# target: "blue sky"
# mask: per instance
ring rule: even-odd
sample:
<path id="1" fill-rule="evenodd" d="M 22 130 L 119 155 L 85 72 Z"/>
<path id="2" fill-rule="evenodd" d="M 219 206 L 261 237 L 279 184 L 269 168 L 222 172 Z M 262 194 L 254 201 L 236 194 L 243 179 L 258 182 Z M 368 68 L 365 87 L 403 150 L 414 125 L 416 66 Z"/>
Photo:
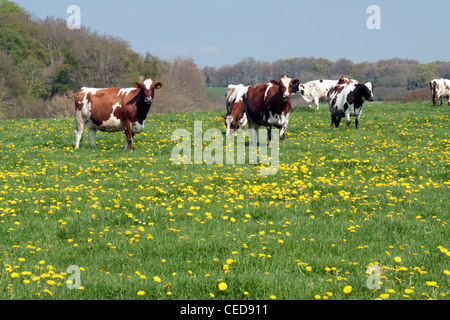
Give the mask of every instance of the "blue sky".
<path id="1" fill-rule="evenodd" d="M 67 20 L 71 14 L 66 13 L 68 6 L 77 4 L 81 11 L 81 24 L 100 33 L 119 37 L 130 43 L 132 49 L 140 53 L 148 52 L 165 60 L 180 55 L 193 58 L 200 67 L 209 66 L 219 67 L 228 64 L 234 64 L 247 57 L 270 62 L 293 57 L 322 57 L 335 61 L 343 57 L 355 62 L 375 61 L 397 57 L 415 59 L 422 63 L 437 61 L 450 61 L 450 43 L 448 34 L 450 30 L 450 0 L 333 0 L 276 0 L 229 0 L 225 1 L 207 0 L 158 0 L 111 0 L 107 1 L 89 0 L 13 0 L 39 19 L 51 16 Z M 377 5 L 380 9 L 381 30 L 369 30 L 365 24 L 370 15 L 366 11 L 370 5 Z"/>

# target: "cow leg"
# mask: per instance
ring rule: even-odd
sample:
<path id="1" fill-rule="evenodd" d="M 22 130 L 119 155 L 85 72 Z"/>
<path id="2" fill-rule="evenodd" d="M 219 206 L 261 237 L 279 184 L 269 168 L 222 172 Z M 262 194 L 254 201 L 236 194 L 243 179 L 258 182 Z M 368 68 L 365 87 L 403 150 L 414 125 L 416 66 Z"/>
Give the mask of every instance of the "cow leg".
<path id="1" fill-rule="evenodd" d="M 89 138 L 92 148 L 96 148 L 96 143 L 95 141 L 97 130 L 92 128 L 89 128 L 88 134 L 89 136 Z"/>
<path id="2" fill-rule="evenodd" d="M 286 124 L 281 128 L 280 135 L 280 144 L 282 147 L 283 143 L 284 145 L 285 133 L 287 129 L 287 124 Z"/>
<path id="3" fill-rule="evenodd" d="M 346 111 L 345 118 L 346 116 L 346 121 L 347 129 L 349 129 L 350 123 L 351 122 L 350 119 L 350 114 L 347 112 Z"/>
<path id="4" fill-rule="evenodd" d="M 341 120 L 342 117 L 337 115 L 338 114 L 332 114 L 332 121 L 334 124 L 336 128 L 338 128 L 340 124 Z"/>
<path id="5" fill-rule="evenodd" d="M 361 116 L 362 111 L 361 109 L 358 115 L 357 114 L 355 121 L 355 126 L 357 130 L 359 125 L 359 120 Z"/>
<path id="6" fill-rule="evenodd" d="M 342 117 L 343 116 L 337 116 L 336 121 L 337 125 L 336 126 L 337 129 L 339 127 Z"/>
<path id="7" fill-rule="evenodd" d="M 317 97 L 315 97 L 314 100 L 316 107 L 317 110 L 319 110 L 319 98 Z"/>
<path id="8" fill-rule="evenodd" d="M 250 124 L 249 122 L 249 130 L 251 141 L 250 140 L 251 145 L 256 146 L 257 144 L 257 132 L 259 128 L 260 127 L 256 124 L 251 122 Z"/>
<path id="9" fill-rule="evenodd" d="M 131 123 L 127 124 L 125 124 L 124 129 L 126 137 L 127 143 L 126 148 L 124 149 L 132 150 L 133 134 L 131 128 Z"/>
<path id="10" fill-rule="evenodd" d="M 75 142 L 75 149 L 79 148 L 80 141 L 81 141 L 84 129 L 84 121 L 82 118 L 82 116 L 81 111 L 77 111 L 76 114 L 75 119 L 76 117 L 76 123 Z"/>
<path id="11" fill-rule="evenodd" d="M 269 147 L 271 147 L 272 135 L 272 125 L 269 123 L 267 126 L 268 139 L 268 143 Z"/>

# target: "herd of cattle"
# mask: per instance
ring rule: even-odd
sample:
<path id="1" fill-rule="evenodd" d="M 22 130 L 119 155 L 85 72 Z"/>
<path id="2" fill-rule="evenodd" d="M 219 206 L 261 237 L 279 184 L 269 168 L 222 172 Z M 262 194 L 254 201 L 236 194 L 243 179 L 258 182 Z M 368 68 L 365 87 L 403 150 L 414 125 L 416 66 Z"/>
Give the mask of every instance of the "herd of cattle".
<path id="1" fill-rule="evenodd" d="M 273 80 L 268 83 L 247 86 L 241 85 L 229 85 L 226 94 L 226 103 L 227 113 L 224 117 L 227 136 L 241 127 L 244 131 L 248 125 L 250 129 L 250 135 L 252 143 L 256 143 L 256 133 L 260 126 L 267 126 L 269 144 L 272 138 L 272 125 L 280 130 L 280 140 L 283 144 L 291 110 L 291 96 L 298 93 L 310 104 L 314 102 L 315 106 L 319 110 L 319 101 L 328 100 L 331 116 L 331 124 L 338 128 L 342 118 L 346 118 L 347 129 L 350 125 L 350 116 L 355 117 L 355 126 L 358 127 L 364 100 L 373 101 L 373 84 L 369 81 L 362 83 L 342 76 L 339 80 L 314 80 L 301 85 L 299 79 L 293 79 L 287 75 L 282 75 L 279 80 Z M 79 147 L 85 124 L 87 128 L 91 146 L 95 149 L 95 139 L 97 130 L 109 132 L 125 130 L 127 144 L 126 148 L 131 150 L 134 135 L 143 131 L 146 117 L 154 98 L 155 89 L 162 88 L 162 83 L 147 79 L 141 79 L 141 83 L 136 82 L 132 88 L 110 88 L 104 89 L 83 87 L 76 95 L 75 102 L 76 133 L 75 148 Z M 433 104 L 446 97 L 450 107 L 450 80 L 442 79 L 430 80 Z"/>

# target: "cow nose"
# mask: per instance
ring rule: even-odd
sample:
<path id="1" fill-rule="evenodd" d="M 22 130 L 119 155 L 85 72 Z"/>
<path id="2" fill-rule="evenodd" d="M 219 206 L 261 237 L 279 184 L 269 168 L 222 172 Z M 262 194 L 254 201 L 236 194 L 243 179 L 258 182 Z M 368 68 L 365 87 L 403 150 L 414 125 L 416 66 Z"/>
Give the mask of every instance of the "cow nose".
<path id="1" fill-rule="evenodd" d="M 145 103 L 150 104 L 152 102 L 152 98 L 150 97 L 146 97 L 145 99 Z"/>

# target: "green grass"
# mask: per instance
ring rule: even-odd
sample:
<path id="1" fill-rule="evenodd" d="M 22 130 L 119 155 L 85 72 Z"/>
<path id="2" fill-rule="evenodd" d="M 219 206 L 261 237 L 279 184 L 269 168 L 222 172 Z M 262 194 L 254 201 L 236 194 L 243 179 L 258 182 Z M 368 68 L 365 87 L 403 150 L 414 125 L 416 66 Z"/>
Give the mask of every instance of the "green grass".
<path id="1" fill-rule="evenodd" d="M 224 111 L 151 115 L 142 134 L 135 136 L 133 152 L 124 151 L 125 138 L 123 133 L 97 133 L 97 149 L 91 149 L 86 131 L 80 149 L 73 150 L 75 119 L 29 120 L 1 121 L 0 248 L 0 299 L 269 299 L 274 296 L 278 299 L 448 299 L 450 295 L 450 235 L 448 223 L 450 216 L 450 107 L 433 107 L 431 103 L 387 104 L 366 102 L 359 128 L 330 127 L 330 116 L 326 103 L 319 110 L 297 107 L 292 111 L 285 143 L 280 150 L 280 168 L 276 175 L 260 176 L 260 165 L 175 165 L 169 160 L 175 143 L 171 141 L 171 132 L 182 127 L 193 133 L 194 121 L 203 120 L 203 129 L 216 128 L 225 131 L 222 116 Z M 381 269 L 381 289 L 368 290 L 366 269 L 374 264 Z M 67 269 L 71 264 L 81 268 L 81 289 L 69 290 Z M 223 292 L 217 287 L 221 281 L 228 285 Z M 344 293 L 343 288 L 352 287 L 351 293 Z"/>
<path id="2" fill-rule="evenodd" d="M 224 96 L 227 90 L 227 87 L 207 87 L 206 90 L 208 92 L 213 92 L 219 96 L 222 97 Z"/>

